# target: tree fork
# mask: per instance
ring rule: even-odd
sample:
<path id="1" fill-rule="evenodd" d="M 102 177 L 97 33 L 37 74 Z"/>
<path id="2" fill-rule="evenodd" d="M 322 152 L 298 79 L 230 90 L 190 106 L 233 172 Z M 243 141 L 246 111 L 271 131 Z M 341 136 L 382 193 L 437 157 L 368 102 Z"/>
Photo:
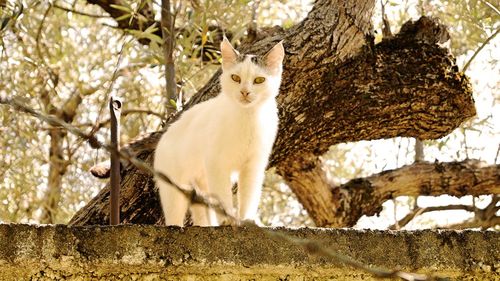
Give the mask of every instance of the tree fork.
<path id="1" fill-rule="evenodd" d="M 312 154 L 307 154 L 296 159 L 292 159 L 279 167 L 277 172 L 282 175 L 284 179 L 302 204 L 311 218 L 317 226 L 336 226 L 335 209 L 339 208 L 339 200 L 334 198 L 334 194 L 331 190 L 322 163 L 319 158 Z"/>

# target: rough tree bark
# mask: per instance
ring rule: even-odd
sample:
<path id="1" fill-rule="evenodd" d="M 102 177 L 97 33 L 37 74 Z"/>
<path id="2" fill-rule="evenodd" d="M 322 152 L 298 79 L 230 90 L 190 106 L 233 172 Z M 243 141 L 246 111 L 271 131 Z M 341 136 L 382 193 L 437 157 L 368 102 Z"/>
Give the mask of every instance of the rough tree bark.
<path id="1" fill-rule="evenodd" d="M 332 187 L 333 193 L 342 194 L 342 196 L 334 196 L 334 201 L 339 208 L 333 210 L 337 219 L 333 225 L 353 226 L 362 215 L 374 215 L 380 212 L 385 201 L 401 196 L 430 196 L 449 195 L 459 197 L 470 195 L 476 196 L 488 194 L 500 194 L 500 165 L 484 166 L 478 160 L 466 160 L 461 162 L 439 163 L 417 162 L 394 170 L 390 170 L 365 178 L 354 179 L 345 184 L 338 187 Z"/>
<path id="2" fill-rule="evenodd" d="M 446 28 L 433 19 L 423 17 L 419 21 L 406 23 L 397 35 L 374 46 L 370 20 L 375 1 L 318 0 L 309 14 L 302 22 L 287 30 L 273 28 L 257 35 L 255 41 L 242 44 L 241 52 L 261 54 L 280 40 L 284 40 L 286 55 L 281 91 L 278 97 L 280 120 L 280 127 L 270 163 L 287 182 L 318 226 L 349 226 L 364 212 L 371 214 L 377 211 L 382 200 L 390 198 L 382 190 L 377 198 L 369 197 L 375 190 L 342 187 L 333 189 L 327 181 L 318 158 L 332 145 L 343 142 L 387 138 L 399 136 L 432 139 L 442 137 L 450 132 L 462 122 L 475 114 L 471 90 L 467 77 L 459 71 L 451 54 L 436 44 L 449 39 Z M 162 215 L 153 181 L 149 175 L 145 175 L 130 166 L 122 170 L 122 216 L 124 223 L 162 223 Z M 102 224 L 107 221 L 109 188 L 105 187 L 92 201 L 75 215 L 70 224 Z M 132 144 L 128 148 L 140 158 L 150 163 L 160 131 Z M 186 108 L 215 96 L 219 91 L 218 78 L 220 72 L 216 74 L 190 101 Z M 375 211 L 351 206 L 359 203 L 359 196 L 364 202 L 362 206 L 376 205 Z M 465 190 L 473 187 L 464 182 Z M 405 187 L 401 186 L 395 189 L 403 191 Z M 495 181 L 498 186 L 498 172 Z"/>

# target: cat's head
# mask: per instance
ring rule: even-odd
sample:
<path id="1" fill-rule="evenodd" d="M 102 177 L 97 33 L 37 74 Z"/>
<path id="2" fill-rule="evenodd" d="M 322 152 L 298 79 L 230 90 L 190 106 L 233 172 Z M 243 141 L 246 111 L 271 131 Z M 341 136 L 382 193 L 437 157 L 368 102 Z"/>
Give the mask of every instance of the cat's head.
<path id="1" fill-rule="evenodd" d="M 274 99 L 278 93 L 281 80 L 283 57 L 284 59 L 284 50 L 282 42 L 277 43 L 269 52 L 262 56 L 248 55 L 242 55 L 234 49 L 228 40 L 225 37 L 221 44 L 222 66 L 221 85 L 223 94 L 227 95 L 233 100 L 244 107 L 252 107 L 270 99 Z"/>

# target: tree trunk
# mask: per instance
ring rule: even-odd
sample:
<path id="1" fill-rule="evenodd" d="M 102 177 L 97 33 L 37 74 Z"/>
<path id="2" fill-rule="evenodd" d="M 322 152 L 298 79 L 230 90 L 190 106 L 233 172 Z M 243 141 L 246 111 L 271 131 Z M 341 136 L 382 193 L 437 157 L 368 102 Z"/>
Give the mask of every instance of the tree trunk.
<path id="1" fill-rule="evenodd" d="M 58 205 L 60 201 L 62 184 L 62 178 L 66 172 L 67 164 L 64 158 L 63 145 L 64 138 L 66 137 L 66 131 L 60 128 L 52 127 L 51 126 L 49 134 L 50 138 L 49 159 L 49 172 L 47 184 L 47 189 L 45 193 L 42 208 L 42 213 L 40 219 L 40 223 L 47 224 L 55 223 L 55 218 L 58 209 Z"/>
<path id="2" fill-rule="evenodd" d="M 418 21 L 406 23 L 397 35 L 374 46 L 370 20 L 375 1 L 325 1 L 318 0 L 307 17 L 300 23 L 285 31 L 279 28 L 270 29 L 265 35 L 258 35 L 254 42 L 243 43 L 239 50 L 244 53 L 262 54 L 280 40 L 284 40 L 286 55 L 281 91 L 278 97 L 280 122 L 279 132 L 270 160 L 270 167 L 276 167 L 278 172 L 285 179 L 318 226 L 343 226 L 352 225 L 351 215 L 345 212 L 349 207 L 342 196 L 348 196 L 328 184 L 317 157 L 325 153 L 331 145 L 343 142 L 389 138 L 399 136 L 432 139 L 444 136 L 475 114 L 470 84 L 464 74 L 459 71 L 448 51 L 435 44 L 449 39 L 446 28 L 435 20 L 424 17 Z M 152 179 L 129 166 L 122 171 L 122 217 L 125 223 L 160 223 L 162 214 Z M 97 197 L 75 215 L 70 224 L 104 224 L 107 220 L 108 186 Z M 154 147 L 161 133 L 157 132 L 128 146 L 139 158 L 151 162 Z M 186 108 L 217 95 L 219 90 L 218 72 L 190 101 Z M 369 205 L 372 199 L 364 195 L 365 205 Z"/>
<path id="3" fill-rule="evenodd" d="M 61 128 L 57 126 L 50 126 L 49 137 L 50 137 L 49 160 L 49 172 L 47 185 L 47 189 L 44 195 L 42 209 L 42 213 L 40 219 L 40 223 L 55 223 L 57 212 L 59 208 L 58 206 L 60 202 L 62 186 L 62 180 L 67 170 L 71 156 L 64 151 L 64 142 L 67 136 L 67 131 Z M 47 113 L 54 115 L 59 119 L 71 124 L 76 116 L 77 107 L 82 103 L 82 98 L 79 93 L 75 93 L 59 108 L 55 107 L 49 97 L 48 92 L 44 92 L 41 96 L 41 99 Z"/>

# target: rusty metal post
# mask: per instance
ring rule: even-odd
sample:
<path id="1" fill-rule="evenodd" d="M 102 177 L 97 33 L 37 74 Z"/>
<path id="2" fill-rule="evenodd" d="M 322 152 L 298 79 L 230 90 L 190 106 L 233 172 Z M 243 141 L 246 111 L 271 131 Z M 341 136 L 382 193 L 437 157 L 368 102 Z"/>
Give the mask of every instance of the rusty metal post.
<path id="1" fill-rule="evenodd" d="M 110 198 L 110 225 L 116 225 L 120 223 L 120 205 L 119 201 L 120 197 L 120 160 L 118 152 L 119 148 L 120 124 L 120 118 L 121 114 L 122 102 L 118 99 L 112 96 L 109 103 L 110 113 L 111 142 L 113 149 L 111 153 L 111 158 L 110 185 L 111 189 Z"/>

